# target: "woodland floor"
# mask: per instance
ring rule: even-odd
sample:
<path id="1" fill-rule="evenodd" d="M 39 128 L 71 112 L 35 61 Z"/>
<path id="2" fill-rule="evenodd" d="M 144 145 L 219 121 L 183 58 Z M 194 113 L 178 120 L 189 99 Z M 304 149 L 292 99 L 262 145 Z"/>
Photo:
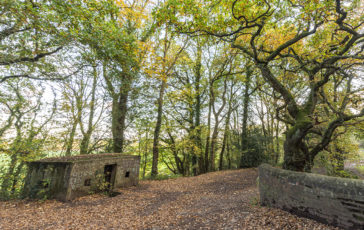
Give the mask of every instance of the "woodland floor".
<path id="1" fill-rule="evenodd" d="M 257 169 L 245 169 L 240 170 L 216 172 L 194 177 L 173 179 L 161 181 L 141 181 L 139 186 L 120 190 L 121 194 L 113 197 L 97 194 L 80 198 L 71 202 L 65 203 L 52 200 L 43 202 L 18 201 L 0 202 L 0 229 L 336 229 L 308 219 L 300 218 L 280 210 L 257 206 L 258 193 L 256 185 Z"/>

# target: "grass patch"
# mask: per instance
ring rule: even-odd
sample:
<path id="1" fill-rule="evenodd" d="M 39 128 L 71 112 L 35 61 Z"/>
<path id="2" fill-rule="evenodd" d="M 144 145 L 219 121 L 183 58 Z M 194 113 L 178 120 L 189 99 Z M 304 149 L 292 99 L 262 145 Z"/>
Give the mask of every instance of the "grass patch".
<path id="1" fill-rule="evenodd" d="M 359 159 L 364 159 L 364 148 L 360 148 L 359 151 Z"/>
<path id="2" fill-rule="evenodd" d="M 364 175 L 364 165 L 360 166 L 357 166 L 357 170 L 362 174 Z"/>
<path id="3" fill-rule="evenodd" d="M 155 177 L 153 177 L 150 175 L 146 176 L 143 180 L 162 180 L 175 179 L 180 177 L 184 177 L 182 175 L 178 174 L 173 174 L 169 175 L 163 174 L 159 174 Z"/>

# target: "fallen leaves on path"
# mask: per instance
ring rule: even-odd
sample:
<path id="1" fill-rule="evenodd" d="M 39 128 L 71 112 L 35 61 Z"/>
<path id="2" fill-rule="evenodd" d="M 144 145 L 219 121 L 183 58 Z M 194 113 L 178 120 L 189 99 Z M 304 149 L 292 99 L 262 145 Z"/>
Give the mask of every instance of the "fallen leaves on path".
<path id="1" fill-rule="evenodd" d="M 216 172 L 193 177 L 173 179 L 161 181 L 141 181 L 138 186 L 118 190 L 122 194 L 115 197 L 109 197 L 99 194 L 82 197 L 71 202 L 65 203 L 52 200 L 43 202 L 18 201 L 0 202 L 0 229 L 156 229 L 285 229 L 336 229 L 305 218 L 301 218 L 280 210 L 263 207 L 256 205 L 258 194 L 256 183 L 257 173 L 256 169 L 245 169 L 241 170 Z"/>

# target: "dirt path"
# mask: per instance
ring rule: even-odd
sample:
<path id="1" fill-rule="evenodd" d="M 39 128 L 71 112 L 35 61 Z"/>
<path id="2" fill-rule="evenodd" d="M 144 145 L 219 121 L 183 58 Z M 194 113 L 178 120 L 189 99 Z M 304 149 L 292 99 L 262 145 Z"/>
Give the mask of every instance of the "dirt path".
<path id="1" fill-rule="evenodd" d="M 101 195 L 92 195 L 80 198 L 72 202 L 64 203 L 55 201 L 37 202 L 22 202 L 18 201 L 0 202 L 0 229 L 296 229 L 332 229 L 334 228 L 303 218 L 299 218 L 283 211 L 256 206 L 258 196 L 256 185 L 257 170 L 253 169 L 244 170 L 228 171 L 211 173 L 195 177 L 161 181 L 142 181 L 139 186 L 120 190 L 121 194 L 112 198 Z"/>

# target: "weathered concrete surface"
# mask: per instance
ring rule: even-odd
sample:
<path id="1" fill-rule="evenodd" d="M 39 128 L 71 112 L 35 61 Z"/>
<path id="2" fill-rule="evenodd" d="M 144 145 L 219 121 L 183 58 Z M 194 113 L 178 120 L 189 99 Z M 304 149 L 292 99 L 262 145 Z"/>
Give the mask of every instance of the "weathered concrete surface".
<path id="1" fill-rule="evenodd" d="M 364 229 L 364 180 L 360 180 L 332 177 L 315 174 L 296 172 L 274 168 L 266 164 L 262 164 L 259 168 L 259 183 L 260 201 L 262 205 L 270 206 L 289 211 L 298 215 L 308 217 L 326 223 L 348 229 Z"/>
<path id="2" fill-rule="evenodd" d="M 84 155 L 68 157 L 52 158 L 45 159 L 29 163 L 29 168 L 23 192 L 23 196 L 32 198 L 43 199 L 53 198 L 65 201 L 73 199 L 80 196 L 86 195 L 98 188 L 100 184 L 105 182 L 105 171 L 107 166 L 111 166 L 110 185 L 110 191 L 115 188 L 131 186 L 138 184 L 139 174 L 140 157 L 136 156 L 117 154 L 98 154 L 96 155 Z"/>
<path id="3" fill-rule="evenodd" d="M 23 194 L 25 197 L 45 199 L 49 198 L 64 199 L 64 195 L 67 194 L 68 187 L 68 183 L 70 175 L 72 168 L 72 164 L 64 162 L 31 162 L 28 166 L 28 173 L 24 187 Z"/>

